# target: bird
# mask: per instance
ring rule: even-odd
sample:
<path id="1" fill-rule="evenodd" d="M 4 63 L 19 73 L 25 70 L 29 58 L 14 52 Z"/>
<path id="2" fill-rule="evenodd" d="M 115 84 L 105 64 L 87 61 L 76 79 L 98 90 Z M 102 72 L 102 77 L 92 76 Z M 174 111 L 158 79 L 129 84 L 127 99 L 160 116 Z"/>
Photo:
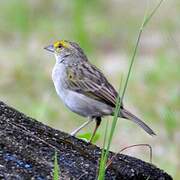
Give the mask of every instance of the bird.
<path id="1" fill-rule="evenodd" d="M 44 49 L 54 54 L 56 61 L 52 71 L 52 78 L 54 85 L 57 94 L 63 102 L 71 111 L 80 115 L 89 119 L 79 127 L 74 130 L 70 135 L 74 136 L 82 129 L 94 120 L 95 120 L 96 124 L 90 140 L 91 143 L 101 122 L 103 117 L 108 116 L 114 116 L 115 114 L 116 101 L 118 97 L 118 93 L 115 89 L 110 83 L 102 72 L 94 65 L 89 61 L 82 48 L 75 42 L 64 40 L 59 40 L 45 47 Z M 139 118 L 124 107 L 123 103 L 121 103 L 119 112 L 118 113 L 118 117 L 133 121 L 135 123 L 143 129 L 147 133 L 152 136 L 157 134 L 144 122 Z"/>

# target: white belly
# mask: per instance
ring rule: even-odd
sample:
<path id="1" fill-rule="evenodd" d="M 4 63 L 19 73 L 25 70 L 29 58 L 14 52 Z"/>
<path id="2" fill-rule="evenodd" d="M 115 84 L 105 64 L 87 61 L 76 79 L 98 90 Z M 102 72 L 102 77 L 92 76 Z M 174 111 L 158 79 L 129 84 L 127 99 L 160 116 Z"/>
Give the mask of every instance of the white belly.
<path id="1" fill-rule="evenodd" d="M 84 95 L 76 92 L 70 91 L 69 91 L 66 97 L 65 102 L 65 103 L 72 111 L 77 113 L 83 116 L 90 117 L 94 117 L 106 115 L 110 115 L 112 112 L 112 108 L 109 106 L 96 100 L 95 100 Z"/>
<path id="2" fill-rule="evenodd" d="M 82 94 L 69 90 L 64 83 L 64 79 L 66 75 L 64 65 L 59 64 L 59 65 L 54 67 L 52 75 L 52 77 L 56 91 L 58 95 L 67 107 L 72 111 L 79 114 L 79 115 L 87 117 L 94 117 L 106 115 L 111 115 L 113 110 L 112 107 L 93 99 L 86 96 Z"/>

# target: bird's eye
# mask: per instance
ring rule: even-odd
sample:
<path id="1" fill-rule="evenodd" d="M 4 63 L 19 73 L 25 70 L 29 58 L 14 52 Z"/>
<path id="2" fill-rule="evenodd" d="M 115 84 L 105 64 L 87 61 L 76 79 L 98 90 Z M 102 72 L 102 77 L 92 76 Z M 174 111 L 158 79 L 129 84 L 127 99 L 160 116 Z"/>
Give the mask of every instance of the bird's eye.
<path id="1" fill-rule="evenodd" d="M 59 44 L 58 47 L 59 48 L 61 49 L 63 47 L 62 44 Z"/>

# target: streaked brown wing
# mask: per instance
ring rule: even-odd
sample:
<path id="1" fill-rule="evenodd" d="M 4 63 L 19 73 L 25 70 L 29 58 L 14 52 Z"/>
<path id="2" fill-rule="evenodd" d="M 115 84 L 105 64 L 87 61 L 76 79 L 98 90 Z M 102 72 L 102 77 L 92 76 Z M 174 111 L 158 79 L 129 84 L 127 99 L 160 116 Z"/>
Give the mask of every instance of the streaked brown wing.
<path id="1" fill-rule="evenodd" d="M 99 69 L 92 65 L 87 62 L 88 63 L 84 62 L 83 63 L 78 65 L 79 66 L 71 66 L 67 68 L 67 74 L 68 80 L 67 82 L 68 88 L 72 90 L 97 100 L 105 103 L 113 107 L 115 107 L 116 102 L 117 92 L 100 71 Z"/>

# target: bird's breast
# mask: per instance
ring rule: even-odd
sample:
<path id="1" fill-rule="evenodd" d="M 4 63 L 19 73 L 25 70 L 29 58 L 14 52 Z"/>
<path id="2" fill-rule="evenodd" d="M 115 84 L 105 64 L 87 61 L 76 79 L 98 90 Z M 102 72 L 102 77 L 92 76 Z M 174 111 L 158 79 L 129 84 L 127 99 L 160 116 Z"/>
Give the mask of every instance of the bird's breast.
<path id="1" fill-rule="evenodd" d="M 52 78 L 57 94 L 59 95 L 63 102 L 65 102 L 65 98 L 66 98 L 68 92 L 67 88 L 66 81 L 65 81 L 67 77 L 66 72 L 66 67 L 62 64 L 56 64 L 53 69 L 52 74 Z"/>

